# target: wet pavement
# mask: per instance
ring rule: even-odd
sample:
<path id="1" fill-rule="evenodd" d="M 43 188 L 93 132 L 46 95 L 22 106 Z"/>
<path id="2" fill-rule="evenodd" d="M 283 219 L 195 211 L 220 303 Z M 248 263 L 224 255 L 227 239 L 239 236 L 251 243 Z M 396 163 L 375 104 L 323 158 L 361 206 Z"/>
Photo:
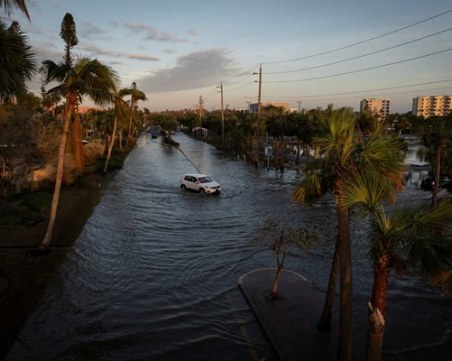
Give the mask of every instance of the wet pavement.
<path id="1" fill-rule="evenodd" d="M 279 283 L 279 293 L 282 299 L 273 299 L 270 295 L 271 286 L 277 270 L 273 268 L 253 270 L 239 278 L 239 286 L 278 356 L 281 361 L 312 360 L 320 361 L 334 360 L 337 341 L 337 329 L 335 328 L 328 334 L 318 332 L 316 326 L 322 311 L 324 295 L 312 285 L 303 277 L 297 273 L 287 270 L 283 270 Z"/>

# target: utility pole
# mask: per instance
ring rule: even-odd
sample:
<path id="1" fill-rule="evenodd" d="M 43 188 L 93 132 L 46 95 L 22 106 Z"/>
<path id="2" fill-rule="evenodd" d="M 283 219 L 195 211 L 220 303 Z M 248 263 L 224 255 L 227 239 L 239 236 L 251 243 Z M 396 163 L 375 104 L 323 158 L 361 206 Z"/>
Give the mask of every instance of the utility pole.
<path id="1" fill-rule="evenodd" d="M 301 101 L 299 100 L 297 101 L 298 105 L 298 113 L 302 112 L 301 111 Z"/>
<path id="2" fill-rule="evenodd" d="M 224 109 L 223 92 L 223 86 L 222 81 L 220 86 L 221 98 L 221 113 L 222 129 L 221 134 L 223 146 L 224 146 Z"/>
<path id="3" fill-rule="evenodd" d="M 203 107 L 204 101 L 201 95 L 200 94 L 199 101 L 199 115 L 198 113 L 199 121 L 199 125 L 201 128 L 202 124 L 202 120 L 204 116 L 204 109 Z"/>
<path id="4" fill-rule="evenodd" d="M 262 64 L 260 64 L 259 71 L 259 76 L 258 97 L 258 106 L 257 119 L 256 140 L 257 144 L 256 155 L 256 166 L 259 167 L 259 129 L 260 125 L 261 109 L 261 105 L 262 85 Z"/>

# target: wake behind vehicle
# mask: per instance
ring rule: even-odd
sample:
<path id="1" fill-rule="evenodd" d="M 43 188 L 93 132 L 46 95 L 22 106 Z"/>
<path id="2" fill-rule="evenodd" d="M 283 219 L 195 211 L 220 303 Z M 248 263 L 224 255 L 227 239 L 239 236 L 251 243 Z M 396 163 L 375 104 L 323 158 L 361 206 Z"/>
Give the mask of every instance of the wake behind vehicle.
<path id="1" fill-rule="evenodd" d="M 180 188 L 186 190 L 190 190 L 198 192 L 205 194 L 220 194 L 221 190 L 220 184 L 214 181 L 212 177 L 208 175 L 196 173 L 191 174 L 185 174 L 182 178 Z"/>

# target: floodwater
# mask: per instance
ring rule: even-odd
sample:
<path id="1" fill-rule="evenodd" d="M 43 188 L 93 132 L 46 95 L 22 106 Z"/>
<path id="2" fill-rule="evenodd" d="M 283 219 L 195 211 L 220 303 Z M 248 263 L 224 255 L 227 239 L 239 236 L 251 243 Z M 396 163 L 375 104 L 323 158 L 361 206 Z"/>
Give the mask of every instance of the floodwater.
<path id="1" fill-rule="evenodd" d="M 223 186 L 221 196 L 208 196 L 180 190 L 178 181 L 184 172 L 196 172 L 195 168 L 180 151 L 153 139 L 142 137 L 105 193 L 69 254 L 58 275 L 28 319 L 6 360 L 163 360 L 256 361 L 277 359 L 236 284 L 240 276 L 254 269 L 276 266 L 268 248 L 251 241 L 266 219 L 282 219 L 291 224 L 300 223 L 323 234 L 325 244 L 301 254 L 295 252 L 289 256 L 284 267 L 300 273 L 323 292 L 326 287 L 334 242 L 335 222 L 334 209 L 330 199 L 324 199 L 314 206 L 294 205 L 291 198 L 298 174 L 292 170 L 282 174 L 273 170 L 257 169 L 244 162 L 224 157 L 207 143 L 194 140 L 182 134 L 174 135 L 186 155 L 200 171 L 210 174 Z M 384 360 L 449 360 L 452 353 L 452 302 L 416 278 L 405 277 L 391 281 L 388 308 Z M 353 244 L 355 311 L 355 360 L 364 359 L 366 323 L 366 305 L 370 292 L 372 273 L 368 263 L 365 226 L 357 221 L 353 226 Z M 402 199 L 429 199 L 429 193 L 421 191 L 414 180 L 401 195 Z M 412 179 L 418 179 L 422 174 L 412 174 Z"/>

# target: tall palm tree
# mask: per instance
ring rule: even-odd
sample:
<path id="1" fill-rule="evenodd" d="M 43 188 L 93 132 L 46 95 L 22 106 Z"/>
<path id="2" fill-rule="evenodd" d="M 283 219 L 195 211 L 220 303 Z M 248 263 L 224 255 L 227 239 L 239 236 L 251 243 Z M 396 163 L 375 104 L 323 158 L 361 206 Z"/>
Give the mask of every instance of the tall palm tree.
<path id="1" fill-rule="evenodd" d="M 103 174 L 107 173 L 109 160 L 110 160 L 113 147 L 115 142 L 116 136 L 116 131 L 118 124 L 124 117 L 124 102 L 123 97 L 129 92 L 125 89 L 122 89 L 114 95 L 114 99 L 115 115 L 113 126 L 112 133 L 108 146 L 106 159 L 103 170 Z"/>
<path id="2" fill-rule="evenodd" d="M 125 89 L 124 90 L 124 95 L 130 95 L 130 111 L 129 126 L 128 133 L 127 144 L 129 143 L 129 139 L 131 139 L 133 133 L 132 129 L 133 119 L 134 121 L 135 109 L 136 103 L 141 100 L 141 101 L 145 101 L 147 100 L 146 96 L 143 91 L 138 90 L 135 82 L 133 82 L 131 88 Z"/>
<path id="3" fill-rule="evenodd" d="M 71 49 L 78 44 L 78 40 L 76 32 L 76 25 L 74 20 L 72 14 L 66 13 L 64 17 L 61 25 L 60 36 L 65 42 L 65 48 L 64 63 L 70 68 L 72 64 L 73 59 L 72 58 Z"/>
<path id="4" fill-rule="evenodd" d="M 319 330 L 328 331 L 330 327 L 336 280 L 339 271 L 340 286 L 339 339 L 338 360 L 352 360 L 352 303 L 353 299 L 351 259 L 350 228 L 349 208 L 344 201 L 344 190 L 346 185 L 354 180 L 359 173 L 372 171 L 382 175 L 379 179 L 395 190 L 400 188 L 402 180 L 401 174 L 404 169 L 404 156 L 401 143 L 395 138 L 383 135 L 380 128 L 376 126 L 376 132 L 364 140 L 356 129 L 356 118 L 351 109 L 344 108 L 336 110 L 329 109 L 324 119 L 327 131 L 323 137 L 314 140 L 315 145 L 320 148 L 320 157 L 311 162 L 305 167 L 303 176 L 294 193 L 294 200 L 300 202 L 316 198 L 325 193 L 331 192 L 335 201 L 337 220 L 337 231 L 335 252 L 331 269 L 326 300 L 319 326 Z"/>
<path id="5" fill-rule="evenodd" d="M 43 65 L 46 70 L 46 83 L 56 81 L 60 84 L 47 91 L 50 93 L 55 92 L 61 94 L 66 100 L 65 107 L 63 133 L 60 140 L 55 187 L 53 195 L 48 229 L 44 238 L 40 245 L 41 249 L 49 246 L 53 231 L 57 210 L 63 176 L 65 149 L 71 119 L 78 102 L 84 96 L 88 96 L 97 104 L 104 104 L 112 101 L 112 94 L 115 90 L 117 81 L 117 77 L 114 71 L 109 67 L 100 63 L 97 59 L 93 60 L 86 58 L 80 58 L 73 67 L 68 68 L 64 63 L 59 65 L 49 60 L 43 62 Z"/>
<path id="6" fill-rule="evenodd" d="M 60 36 L 64 41 L 65 45 L 64 64 L 67 70 L 72 69 L 73 64 L 72 53 L 71 54 L 72 48 L 78 44 L 78 39 L 76 31 L 76 25 L 71 13 L 66 13 L 61 24 Z M 70 132 L 72 142 L 75 165 L 76 170 L 80 172 L 84 169 L 84 156 L 82 138 L 83 131 L 79 113 L 78 110 L 78 101 L 75 109 L 73 118 L 71 123 Z"/>
<path id="7" fill-rule="evenodd" d="M 14 22 L 8 27 L 0 20 L 0 102 L 8 101 L 22 96 L 27 93 L 26 81 L 31 80 L 36 68 L 36 64 L 34 58 L 34 54 L 27 42 L 27 38 L 22 32 L 18 23 Z"/>
<path id="8" fill-rule="evenodd" d="M 380 361 L 385 327 L 386 306 L 390 272 L 393 270 L 399 273 L 405 272 L 408 268 L 417 272 L 421 275 L 429 277 L 442 274 L 443 282 L 452 282 L 452 238 L 449 232 L 448 236 L 443 232 L 452 226 L 452 200 L 445 199 L 438 203 L 436 208 L 432 209 L 427 205 L 412 204 L 395 207 L 392 213 L 387 212 L 382 202 L 387 192 L 383 183 L 378 180 L 378 174 L 369 173 L 357 177 L 356 181 L 347 185 L 345 191 L 345 202 L 348 207 L 358 207 L 364 210 L 366 214 L 370 216 L 371 227 L 369 236 L 370 246 L 370 257 L 374 271 L 374 278 L 371 298 L 369 304 L 369 316 L 367 340 L 367 361 Z"/>

